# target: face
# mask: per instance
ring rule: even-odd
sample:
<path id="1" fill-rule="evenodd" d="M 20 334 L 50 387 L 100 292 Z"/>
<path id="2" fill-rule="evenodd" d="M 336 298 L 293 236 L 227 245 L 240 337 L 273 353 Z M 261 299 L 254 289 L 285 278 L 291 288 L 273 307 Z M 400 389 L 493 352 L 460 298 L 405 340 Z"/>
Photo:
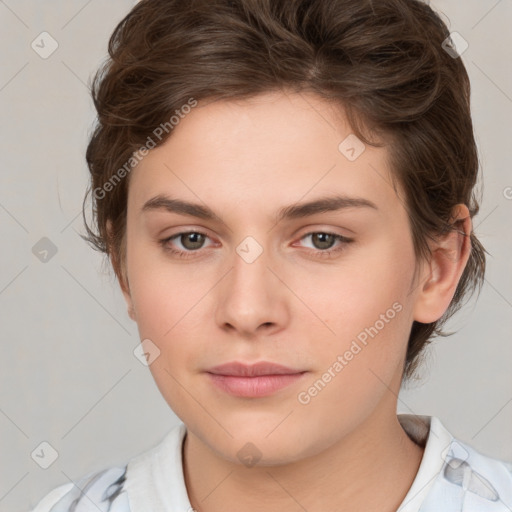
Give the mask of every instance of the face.
<path id="1" fill-rule="evenodd" d="M 312 94 L 263 94 L 249 101 L 201 103 L 180 121 L 165 144 L 151 151 L 132 172 L 128 196 L 126 269 L 129 285 L 125 297 L 133 309 L 141 340 L 150 340 L 158 355 L 149 368 L 165 400 L 202 444 L 229 461 L 240 462 L 239 450 L 250 441 L 257 448 L 262 464 L 278 464 L 316 454 L 352 434 L 368 419 L 394 413 L 417 290 L 412 282 L 416 263 L 407 213 L 392 187 L 387 160 L 388 148 L 359 147 L 348 137 L 351 132 L 342 113 Z M 280 376 L 275 368 L 259 367 L 261 376 L 229 376 L 230 370 L 214 368 L 232 362 L 249 366 L 263 361 L 287 367 Z"/>

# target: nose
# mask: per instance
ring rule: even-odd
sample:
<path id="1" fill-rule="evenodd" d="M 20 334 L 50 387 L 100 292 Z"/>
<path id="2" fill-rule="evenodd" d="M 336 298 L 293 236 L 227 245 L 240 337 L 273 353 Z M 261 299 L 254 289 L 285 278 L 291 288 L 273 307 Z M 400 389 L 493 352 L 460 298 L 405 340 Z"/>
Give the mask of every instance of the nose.
<path id="1" fill-rule="evenodd" d="M 252 339 L 262 334 L 269 335 L 274 334 L 286 328 L 289 322 L 290 314 L 289 300 L 291 294 L 277 271 L 264 250 L 253 262 L 234 252 L 232 260 L 233 264 L 232 269 L 221 282 L 217 290 L 215 319 L 220 328 L 241 337 Z"/>

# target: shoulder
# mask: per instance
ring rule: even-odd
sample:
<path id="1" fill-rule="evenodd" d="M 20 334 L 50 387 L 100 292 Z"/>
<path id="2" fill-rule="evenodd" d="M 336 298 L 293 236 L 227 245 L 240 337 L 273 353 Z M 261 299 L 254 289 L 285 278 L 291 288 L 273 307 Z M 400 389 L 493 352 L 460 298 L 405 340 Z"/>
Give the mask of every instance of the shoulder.
<path id="1" fill-rule="evenodd" d="M 128 497 L 125 490 L 126 472 L 126 466 L 122 467 L 111 467 L 101 471 L 88 474 L 75 483 L 68 483 L 55 488 L 42 499 L 31 512 L 130 512 Z"/>
<path id="2" fill-rule="evenodd" d="M 438 505 L 447 501 L 458 502 L 466 508 L 460 510 L 505 512 L 512 510 L 512 463 L 485 455 L 466 443 L 454 438 L 449 445 L 444 454 L 444 464 L 436 482 L 432 489 L 430 498 Z M 431 510 L 426 506 L 424 510 Z"/>
<path id="3" fill-rule="evenodd" d="M 440 512 L 512 512 L 512 463 L 486 455 L 470 445 L 454 437 L 438 418 L 434 416 L 399 415 L 399 421 L 412 440 L 424 447 L 424 453 L 418 472 L 410 489 L 399 510 L 403 512 Z"/>
<path id="4" fill-rule="evenodd" d="M 448 451 L 444 471 L 444 477 L 453 483 L 465 483 L 465 487 L 470 491 L 492 500 L 505 500 L 507 504 L 512 505 L 512 462 L 503 460 L 486 455 L 469 445 L 457 439 L 453 439 Z"/>

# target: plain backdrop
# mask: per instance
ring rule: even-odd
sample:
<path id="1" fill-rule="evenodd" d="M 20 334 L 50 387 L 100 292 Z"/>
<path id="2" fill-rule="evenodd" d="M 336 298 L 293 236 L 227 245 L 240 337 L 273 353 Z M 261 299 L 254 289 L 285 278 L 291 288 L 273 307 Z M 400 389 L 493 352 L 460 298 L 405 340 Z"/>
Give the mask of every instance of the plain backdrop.
<path id="1" fill-rule="evenodd" d="M 0 158 L 0 318 L 2 333 L 0 368 L 0 512 L 27 510 L 55 486 L 75 480 L 92 471 L 118 464 L 155 445 L 178 420 L 161 396 L 147 368 L 132 354 L 139 341 L 136 326 L 128 317 L 116 280 L 102 266 L 103 259 L 78 236 L 84 232 L 80 208 L 89 177 L 83 154 L 95 116 L 88 88 L 91 76 L 106 55 L 107 42 L 113 28 L 135 4 L 127 0 L 0 0 L 1 65 L 0 72 L 1 145 Z M 430 3 L 443 17 L 452 31 L 459 32 L 470 45 L 462 56 L 472 82 L 472 107 L 484 178 L 481 211 L 475 220 L 475 230 L 489 253 L 487 278 L 479 299 L 470 301 L 448 326 L 457 333 L 432 345 L 420 385 L 400 392 L 398 412 L 437 415 L 452 433 L 486 454 L 512 461 L 512 273 L 511 264 L 512 176 L 510 170 L 512 103 L 511 29 L 512 4 L 511 0 L 437 0 Z M 59 46 L 46 60 L 35 51 L 31 44 L 46 30 Z M 53 455 L 58 457 L 46 470 L 41 467 L 36 454 Z M 48 251 L 46 262 L 36 255 L 42 246 Z"/>

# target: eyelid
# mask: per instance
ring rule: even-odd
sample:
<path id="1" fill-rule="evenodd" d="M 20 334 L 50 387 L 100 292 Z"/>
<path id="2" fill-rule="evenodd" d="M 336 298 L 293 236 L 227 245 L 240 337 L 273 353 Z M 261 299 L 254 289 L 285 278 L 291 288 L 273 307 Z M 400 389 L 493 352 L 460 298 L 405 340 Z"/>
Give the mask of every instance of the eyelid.
<path id="1" fill-rule="evenodd" d="M 305 237 L 316 233 L 320 233 L 329 234 L 339 238 L 345 242 L 353 241 L 354 239 L 355 232 L 347 228 L 343 228 L 339 226 L 331 226 L 319 224 L 313 224 L 301 228 L 295 231 L 292 236 L 294 240 L 299 241 Z M 343 233 L 348 231 L 350 234 Z"/>
<path id="2" fill-rule="evenodd" d="M 165 229 L 161 230 L 159 234 L 155 235 L 160 239 L 165 238 L 171 238 L 180 235 L 191 233 L 198 233 L 206 236 L 211 239 L 216 238 L 211 235 L 210 230 L 202 226 L 194 226 L 196 225 L 186 226 L 181 225 L 172 229 Z M 165 235 L 162 233 L 170 233 Z"/>
<path id="3" fill-rule="evenodd" d="M 337 244 L 330 248 L 324 250 L 312 248 L 306 248 L 309 252 L 318 253 L 329 254 L 339 252 L 343 250 L 345 245 L 352 243 L 354 239 L 341 234 L 333 230 L 325 229 L 314 229 L 308 231 L 304 233 L 298 238 L 298 242 L 299 242 L 306 238 L 319 233 L 326 234 L 334 237 Z M 291 246 L 295 246 L 296 242 Z"/>
<path id="4" fill-rule="evenodd" d="M 183 230 L 183 229 L 177 232 L 164 237 L 163 236 L 163 241 L 179 240 L 182 235 L 186 235 L 196 233 L 203 236 L 211 242 L 207 247 L 218 244 L 218 243 L 214 241 L 212 237 L 208 234 L 207 230 L 203 230 L 203 228 L 199 229 L 195 228 L 190 228 L 192 229 L 187 229 Z M 194 251 L 191 250 L 183 252 L 186 252 L 192 253 L 201 251 L 206 247 L 202 247 Z"/>

